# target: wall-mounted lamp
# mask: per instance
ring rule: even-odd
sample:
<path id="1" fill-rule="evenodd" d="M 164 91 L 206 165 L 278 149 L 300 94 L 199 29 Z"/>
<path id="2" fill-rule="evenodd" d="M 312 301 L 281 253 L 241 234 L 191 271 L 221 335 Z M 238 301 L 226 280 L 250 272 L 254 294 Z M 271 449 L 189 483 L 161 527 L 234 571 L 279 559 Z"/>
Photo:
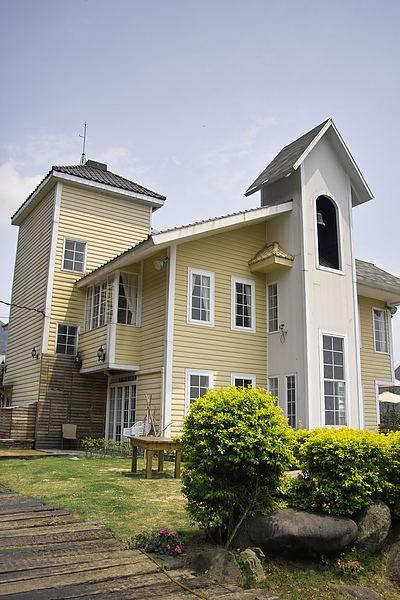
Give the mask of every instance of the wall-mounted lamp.
<path id="1" fill-rule="evenodd" d="M 97 352 L 98 361 L 104 362 L 105 361 L 106 353 L 105 348 L 104 350 L 102 346 L 101 345 Z"/>
<path id="2" fill-rule="evenodd" d="M 285 343 L 286 333 L 287 335 L 287 330 L 285 330 L 285 326 L 286 325 L 282 324 L 278 326 L 281 334 L 280 337 L 280 341 L 283 345 Z"/>
<path id="3" fill-rule="evenodd" d="M 320 226 L 326 226 L 325 222 L 324 222 L 322 213 L 318 212 L 317 213 L 317 225 Z"/>
<path id="4" fill-rule="evenodd" d="M 75 362 L 79 367 L 79 369 L 82 365 L 82 359 L 78 351 L 74 358 Z"/>
<path id="5" fill-rule="evenodd" d="M 164 258 L 166 259 L 161 260 L 157 260 L 153 262 L 153 264 L 154 268 L 158 271 L 160 271 L 164 268 L 164 264 L 169 260 L 169 257 Z"/>
<path id="6" fill-rule="evenodd" d="M 35 358 L 37 359 L 39 358 L 39 354 L 36 349 L 37 348 L 33 347 L 31 353 L 32 358 L 35 359 Z"/>
<path id="7" fill-rule="evenodd" d="M 387 308 L 390 312 L 392 318 L 393 318 L 397 311 L 397 306 L 393 306 L 387 305 L 384 307 Z"/>

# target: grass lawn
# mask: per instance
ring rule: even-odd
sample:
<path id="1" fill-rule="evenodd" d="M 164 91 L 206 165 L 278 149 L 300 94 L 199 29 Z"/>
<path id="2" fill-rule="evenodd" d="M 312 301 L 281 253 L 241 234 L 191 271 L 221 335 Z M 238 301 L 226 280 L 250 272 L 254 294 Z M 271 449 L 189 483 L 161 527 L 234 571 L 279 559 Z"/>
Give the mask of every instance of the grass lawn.
<path id="1" fill-rule="evenodd" d="M 191 524 L 185 510 L 185 500 L 181 493 L 181 482 L 173 477 L 173 462 L 164 462 L 164 474 L 157 474 L 154 470 L 152 480 L 144 479 L 144 460 L 139 458 L 137 467 L 143 471 L 135 475 L 130 472 L 131 459 L 113 458 L 81 458 L 78 462 L 66 457 L 59 458 L 47 457 L 36 460 L 0 460 L 0 483 L 15 492 L 32 496 L 49 504 L 58 504 L 87 521 L 100 521 L 110 528 L 116 537 L 122 541 L 144 529 L 149 530 L 165 528 L 179 533 L 184 544 L 189 547 L 204 539 L 199 529 Z M 360 575 L 342 577 L 336 574 L 332 564 L 326 564 L 318 558 L 308 563 L 282 560 L 267 560 L 265 566 L 267 578 L 264 587 L 274 593 L 282 600 L 296 599 L 321 600 L 344 600 L 352 597 L 331 587 L 331 583 L 366 587 L 378 592 L 383 600 L 399 600 L 400 589 L 385 580 L 385 558 L 383 554 L 373 557 L 363 558 L 349 554 L 349 558 L 358 558 L 364 569 Z"/>
<path id="2" fill-rule="evenodd" d="M 185 510 L 185 500 L 181 493 L 181 481 L 173 477 L 174 466 L 172 462 L 164 462 L 164 473 L 160 474 L 153 471 L 152 479 L 146 480 L 141 469 L 145 470 L 144 459 L 138 458 L 139 474 L 130 473 L 131 459 L 115 458 L 89 458 L 83 457 L 77 461 L 62 457 L 58 458 L 47 457 L 35 460 L 0 460 L 0 482 L 13 491 L 32 496 L 49 504 L 56 504 L 66 508 L 86 521 L 93 520 L 102 522 L 122 541 L 144 529 L 150 530 L 162 527 L 179 532 L 189 539 L 200 530 L 191 525 Z"/>

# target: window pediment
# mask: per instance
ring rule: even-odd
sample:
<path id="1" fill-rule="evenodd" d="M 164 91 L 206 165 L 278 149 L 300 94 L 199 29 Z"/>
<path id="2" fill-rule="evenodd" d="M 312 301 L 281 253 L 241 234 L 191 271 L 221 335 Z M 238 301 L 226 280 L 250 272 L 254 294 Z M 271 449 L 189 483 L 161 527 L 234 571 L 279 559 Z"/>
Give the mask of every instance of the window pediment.
<path id="1" fill-rule="evenodd" d="M 281 248 L 277 241 L 275 241 L 271 244 L 267 244 L 260 250 L 256 254 L 253 258 L 248 261 L 248 264 L 252 272 L 270 273 L 278 270 L 282 268 L 292 268 L 294 259 L 294 257 Z"/>

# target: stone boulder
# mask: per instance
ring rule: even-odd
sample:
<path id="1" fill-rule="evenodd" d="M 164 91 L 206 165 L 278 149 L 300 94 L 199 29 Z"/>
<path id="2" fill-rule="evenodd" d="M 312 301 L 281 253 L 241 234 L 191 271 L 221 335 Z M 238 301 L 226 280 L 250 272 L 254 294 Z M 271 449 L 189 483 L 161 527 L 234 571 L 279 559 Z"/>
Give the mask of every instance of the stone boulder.
<path id="1" fill-rule="evenodd" d="M 378 551 L 383 545 L 388 536 L 391 524 L 391 516 L 389 507 L 383 501 L 379 501 L 373 505 L 363 509 L 353 518 L 358 525 L 358 537 L 356 543 L 357 548 L 363 553 L 369 555 Z"/>
<path id="2" fill-rule="evenodd" d="M 382 600 L 382 596 L 376 592 L 367 588 L 355 586 L 351 586 L 338 584 L 330 584 L 332 588 L 334 588 L 342 592 L 345 592 L 351 596 L 355 597 L 359 600 Z"/>
<path id="3" fill-rule="evenodd" d="M 386 577 L 390 580 L 400 584 L 400 538 L 398 538 L 396 542 L 391 545 L 388 551 L 386 559 Z"/>
<path id="4" fill-rule="evenodd" d="M 244 570 L 247 575 L 250 576 L 253 581 L 257 583 L 265 580 L 265 574 L 260 560 L 255 552 L 248 548 L 240 553 L 240 557 L 242 561 Z"/>
<path id="5" fill-rule="evenodd" d="M 222 548 L 216 548 L 201 552 L 198 554 L 193 556 L 191 560 L 191 568 L 196 574 L 205 573 L 220 584 L 231 583 L 240 584 L 243 579 L 240 568 L 232 552 L 229 551 Z"/>
<path id="6" fill-rule="evenodd" d="M 244 548 L 258 545 L 267 555 L 290 554 L 300 556 L 306 554 L 327 554 L 340 551 L 357 539 L 358 531 L 357 524 L 349 518 L 333 516 L 288 508 L 274 511 L 265 516 L 258 514 L 247 519 L 240 527 L 233 541 L 233 548 Z"/>

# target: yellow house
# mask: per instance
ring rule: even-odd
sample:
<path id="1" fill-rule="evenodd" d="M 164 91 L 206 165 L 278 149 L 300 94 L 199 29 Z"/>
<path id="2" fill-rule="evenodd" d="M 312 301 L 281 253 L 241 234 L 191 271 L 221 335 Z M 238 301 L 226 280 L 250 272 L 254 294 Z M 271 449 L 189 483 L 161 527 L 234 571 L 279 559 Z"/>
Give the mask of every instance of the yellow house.
<path id="1" fill-rule="evenodd" d="M 59 446 L 62 423 L 77 423 L 79 438 L 87 436 L 121 439 L 123 429 L 144 418 L 150 402 L 157 435 L 179 435 L 188 406 L 208 389 L 232 385 L 268 388 L 277 398 L 292 427 L 343 426 L 374 429 L 379 422 L 378 386 L 393 383 L 391 317 L 400 301 L 400 279 L 353 257 L 352 209 L 373 196 L 335 126 L 330 119 L 283 149 L 245 193 L 261 192 L 261 207 L 161 232 L 151 232 L 151 212 L 162 206 L 166 198 L 109 172 L 106 166 L 92 161 L 80 166 L 54 168 L 11 219 L 20 228 L 18 241 L 4 385 L 8 401 L 0 413 L 0 435 L 33 438 L 38 449 Z"/>

